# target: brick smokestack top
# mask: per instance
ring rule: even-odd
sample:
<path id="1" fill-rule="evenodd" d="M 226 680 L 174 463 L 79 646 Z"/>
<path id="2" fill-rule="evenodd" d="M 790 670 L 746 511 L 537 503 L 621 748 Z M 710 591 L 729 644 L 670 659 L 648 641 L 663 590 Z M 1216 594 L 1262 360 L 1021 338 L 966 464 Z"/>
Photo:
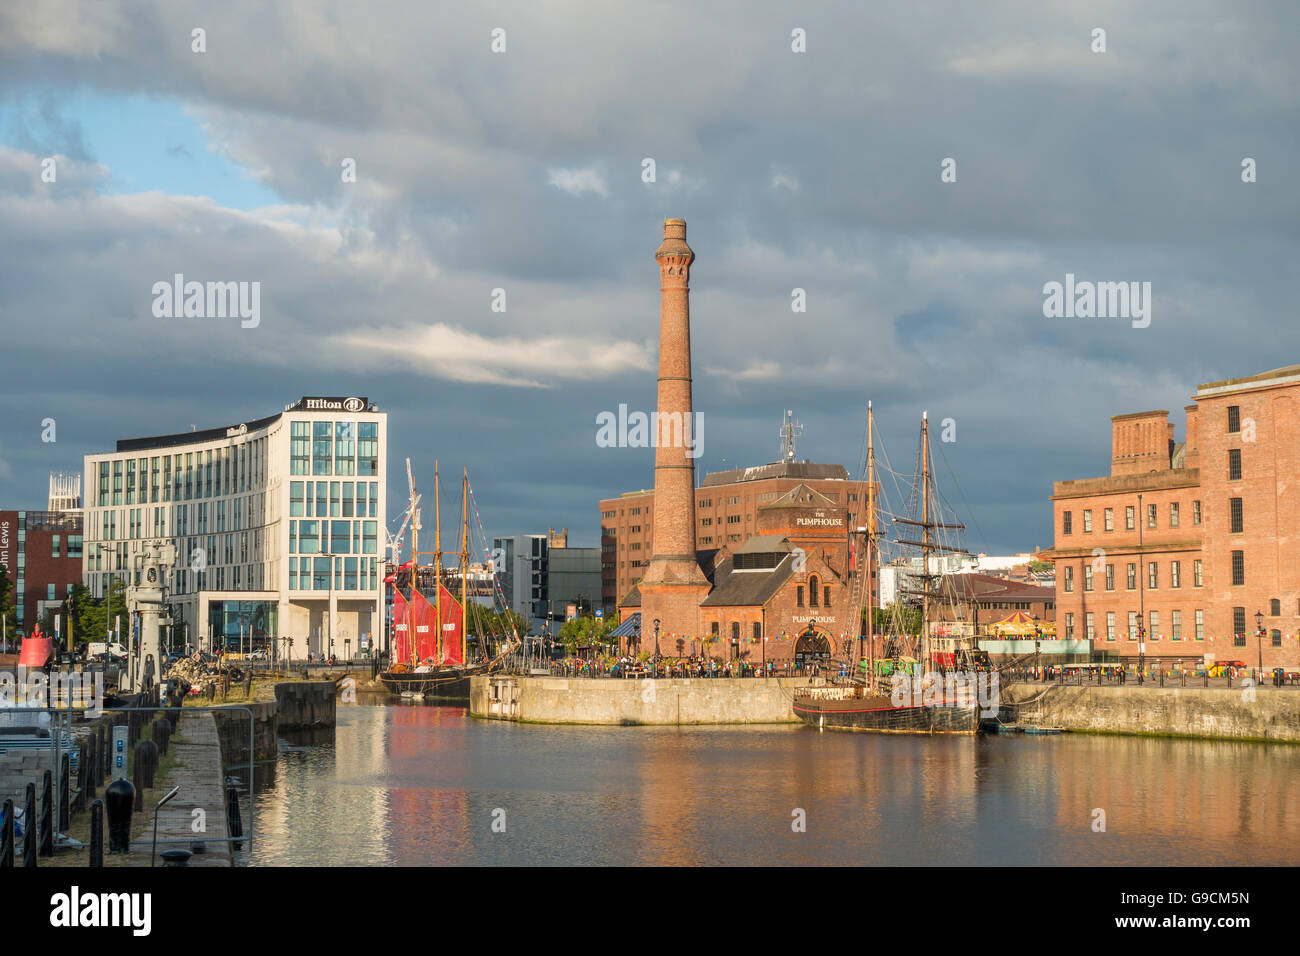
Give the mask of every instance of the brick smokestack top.
<path id="1" fill-rule="evenodd" d="M 683 441 L 677 439 L 676 421 L 683 423 L 682 433 L 696 440 L 692 403 L 689 301 L 689 274 L 695 255 L 686 241 L 686 221 L 670 218 L 664 222 L 664 238 L 655 255 L 660 270 L 661 290 L 659 368 L 657 409 L 661 417 L 655 460 L 655 491 L 653 523 L 653 554 L 641 583 L 644 640 L 650 637 L 653 618 L 662 618 L 662 634 L 696 634 L 698 624 L 698 605 L 710 588 L 695 553 L 695 512 L 694 461 Z M 672 415 L 666 424 L 661 418 Z"/>

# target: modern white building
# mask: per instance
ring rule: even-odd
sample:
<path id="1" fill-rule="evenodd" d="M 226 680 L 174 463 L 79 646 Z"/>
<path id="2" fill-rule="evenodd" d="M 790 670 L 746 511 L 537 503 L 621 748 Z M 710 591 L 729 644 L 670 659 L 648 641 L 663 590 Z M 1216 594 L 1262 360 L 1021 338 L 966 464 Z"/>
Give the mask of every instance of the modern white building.
<path id="1" fill-rule="evenodd" d="M 144 541 L 164 539 L 176 543 L 179 560 L 172 576 L 170 598 L 175 611 L 173 641 L 208 648 L 225 645 L 235 650 L 241 636 L 262 648 L 275 639 L 279 653 L 294 657 L 354 653 L 379 644 L 383 630 L 384 566 L 380 551 L 386 514 L 386 415 L 364 398 L 305 397 L 268 417 L 218 428 L 118 441 L 114 452 L 85 456 L 85 520 L 84 581 L 98 597 L 113 576 L 128 578 Z"/>

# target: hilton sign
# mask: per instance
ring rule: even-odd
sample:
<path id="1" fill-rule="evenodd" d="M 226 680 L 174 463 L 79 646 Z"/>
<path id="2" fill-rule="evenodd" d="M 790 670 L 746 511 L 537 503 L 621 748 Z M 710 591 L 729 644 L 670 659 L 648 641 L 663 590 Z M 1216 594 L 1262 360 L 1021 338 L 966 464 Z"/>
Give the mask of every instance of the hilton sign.
<path id="1" fill-rule="evenodd" d="M 353 413 L 365 411 L 369 406 L 368 399 L 361 397 L 303 397 L 299 402 L 291 406 L 287 410 L 320 411 L 339 411 Z"/>

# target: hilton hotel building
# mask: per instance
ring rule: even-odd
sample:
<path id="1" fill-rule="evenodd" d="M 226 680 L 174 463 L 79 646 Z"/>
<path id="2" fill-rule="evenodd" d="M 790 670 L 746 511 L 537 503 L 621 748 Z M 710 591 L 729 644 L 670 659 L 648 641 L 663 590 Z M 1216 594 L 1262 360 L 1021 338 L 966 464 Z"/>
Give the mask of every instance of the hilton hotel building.
<path id="1" fill-rule="evenodd" d="M 278 414 L 226 427 L 117 441 L 116 451 L 85 456 L 85 504 L 84 581 L 96 596 L 103 594 L 113 576 L 128 580 L 143 542 L 162 539 L 175 543 L 178 556 L 171 583 L 171 602 L 175 608 L 173 641 L 202 647 L 237 646 L 241 631 L 252 634 L 255 648 L 286 637 L 293 639 L 286 652 L 293 658 L 330 653 L 330 632 L 337 655 L 375 646 L 383 632 L 383 572 L 381 530 L 385 527 L 386 415 L 364 398 L 304 397 Z"/>

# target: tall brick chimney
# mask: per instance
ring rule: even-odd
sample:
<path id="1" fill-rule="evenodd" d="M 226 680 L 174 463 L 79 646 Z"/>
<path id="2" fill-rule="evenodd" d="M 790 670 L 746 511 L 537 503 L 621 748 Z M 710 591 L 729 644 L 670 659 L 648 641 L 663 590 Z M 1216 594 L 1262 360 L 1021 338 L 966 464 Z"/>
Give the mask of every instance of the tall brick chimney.
<path id="1" fill-rule="evenodd" d="M 695 549 L 694 459 L 681 441 L 669 441 L 673 429 L 665 424 L 665 415 L 683 423 L 693 423 L 689 304 L 689 271 L 695 255 L 686 241 L 686 221 L 672 218 L 664 222 L 664 239 L 656 253 L 661 281 L 660 347 L 657 408 L 660 414 L 659 441 L 655 456 L 655 490 L 653 524 L 653 554 L 638 587 L 642 598 L 642 649 L 653 650 L 655 619 L 660 621 L 661 652 L 673 653 L 675 649 L 663 642 L 664 637 L 699 637 L 699 605 L 711 588 L 697 561 Z"/>

